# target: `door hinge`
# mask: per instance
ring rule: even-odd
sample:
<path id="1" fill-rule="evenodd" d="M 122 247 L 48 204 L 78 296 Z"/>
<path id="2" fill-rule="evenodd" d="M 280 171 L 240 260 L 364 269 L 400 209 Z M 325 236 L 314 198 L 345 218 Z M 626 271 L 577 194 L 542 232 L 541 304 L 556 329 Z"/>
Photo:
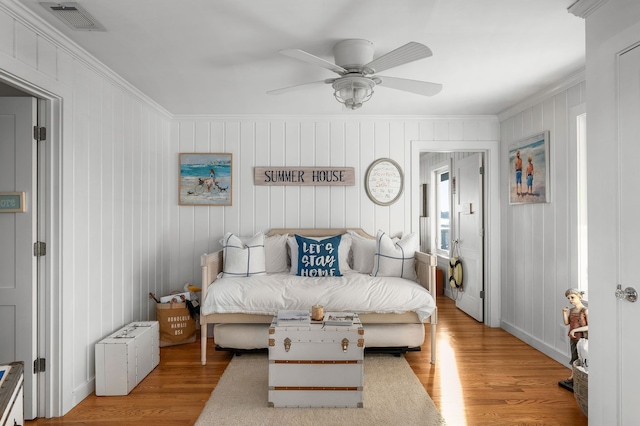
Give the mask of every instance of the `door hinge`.
<path id="1" fill-rule="evenodd" d="M 479 236 L 482 238 L 486 237 L 485 236 L 484 228 L 482 228 L 481 230 L 480 228 Z"/>
<path id="2" fill-rule="evenodd" d="M 483 299 L 484 299 L 485 295 L 485 291 L 483 290 L 484 291 L 480 291 L 480 298 Z"/>
<path id="3" fill-rule="evenodd" d="M 479 170 L 479 174 L 482 175 L 484 175 L 484 166 L 480 166 Z"/>
<path id="4" fill-rule="evenodd" d="M 46 140 L 46 127 L 42 127 L 34 126 L 34 139 L 37 141 L 41 141 Z"/>
<path id="5" fill-rule="evenodd" d="M 34 374 L 47 371 L 46 370 L 46 359 L 44 358 L 37 358 L 34 362 L 34 369 L 33 367 Z"/>
<path id="6" fill-rule="evenodd" d="M 34 256 L 38 257 L 41 256 L 45 256 L 46 254 L 46 243 L 44 242 L 35 242 L 34 245 Z"/>

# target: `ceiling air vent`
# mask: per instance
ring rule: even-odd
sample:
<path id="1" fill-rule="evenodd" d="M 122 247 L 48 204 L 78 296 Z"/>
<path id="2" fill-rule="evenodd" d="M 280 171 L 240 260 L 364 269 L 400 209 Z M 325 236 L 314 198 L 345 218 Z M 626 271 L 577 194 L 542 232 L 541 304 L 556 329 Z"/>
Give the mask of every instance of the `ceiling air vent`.
<path id="1" fill-rule="evenodd" d="M 105 28 L 93 17 L 76 2 L 55 3 L 51 2 L 43 2 L 39 3 L 71 28 L 80 31 L 105 31 Z"/>

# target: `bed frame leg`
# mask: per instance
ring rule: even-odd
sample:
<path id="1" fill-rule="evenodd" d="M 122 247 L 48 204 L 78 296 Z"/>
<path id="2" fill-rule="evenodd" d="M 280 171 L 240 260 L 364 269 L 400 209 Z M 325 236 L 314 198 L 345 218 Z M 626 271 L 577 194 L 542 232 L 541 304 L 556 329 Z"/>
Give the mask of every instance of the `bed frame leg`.
<path id="1" fill-rule="evenodd" d="M 203 366 L 206 365 L 206 361 L 207 341 L 207 337 L 208 327 L 206 323 L 205 324 L 201 324 L 201 362 Z"/>
<path id="2" fill-rule="evenodd" d="M 436 324 L 431 322 L 430 326 L 430 330 L 431 352 L 431 364 L 435 364 L 436 362 Z"/>

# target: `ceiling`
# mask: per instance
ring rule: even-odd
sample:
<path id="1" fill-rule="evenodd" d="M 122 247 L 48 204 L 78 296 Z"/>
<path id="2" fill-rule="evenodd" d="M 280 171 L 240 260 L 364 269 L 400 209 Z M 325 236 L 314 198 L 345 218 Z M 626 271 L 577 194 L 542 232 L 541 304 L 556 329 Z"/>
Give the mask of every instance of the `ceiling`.
<path id="1" fill-rule="evenodd" d="M 192 0 L 78 0 L 79 4 L 104 26 L 106 31 L 74 31 L 35 0 L 18 0 L 167 110 L 174 114 L 255 114 L 442 115 L 495 114 L 583 69 L 585 58 L 584 21 L 566 11 L 574 0 Z M 334 99 L 331 85 L 320 85 L 276 96 L 266 95 L 266 91 L 338 76 L 332 72 L 279 54 L 280 49 L 298 48 L 334 63 L 332 49 L 335 42 L 348 38 L 363 38 L 375 43 L 375 58 L 411 41 L 423 43 L 433 50 L 432 57 L 384 71 L 383 75 L 442 83 L 444 89 L 436 96 L 426 97 L 379 86 L 370 101 L 357 111 L 346 110 Z"/>

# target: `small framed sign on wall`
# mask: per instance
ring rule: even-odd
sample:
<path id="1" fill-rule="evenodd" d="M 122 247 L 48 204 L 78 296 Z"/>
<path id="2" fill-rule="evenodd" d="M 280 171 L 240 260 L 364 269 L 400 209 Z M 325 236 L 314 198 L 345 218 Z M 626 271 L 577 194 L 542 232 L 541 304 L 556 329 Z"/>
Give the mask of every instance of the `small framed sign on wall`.
<path id="1" fill-rule="evenodd" d="M 0 192 L 0 213 L 9 213 L 24 212 L 26 211 L 25 198 L 25 192 Z"/>

